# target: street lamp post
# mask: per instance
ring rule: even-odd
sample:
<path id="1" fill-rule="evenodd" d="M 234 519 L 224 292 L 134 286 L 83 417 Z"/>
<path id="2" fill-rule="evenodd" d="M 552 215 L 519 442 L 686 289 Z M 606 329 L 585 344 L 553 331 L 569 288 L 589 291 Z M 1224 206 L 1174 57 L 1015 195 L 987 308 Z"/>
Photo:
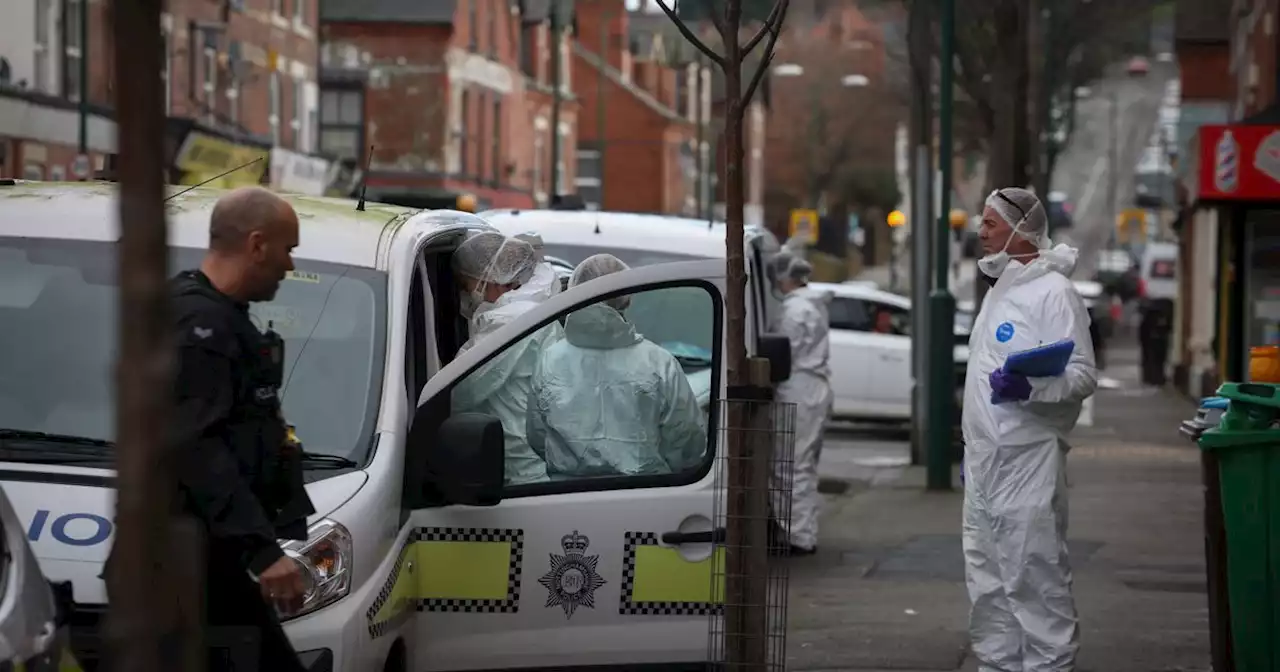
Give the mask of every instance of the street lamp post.
<path id="1" fill-rule="evenodd" d="M 954 351 L 954 328 L 955 300 L 949 291 L 948 268 L 953 160 L 953 128 L 952 124 L 954 37 L 954 0 L 944 0 L 941 9 L 941 30 L 939 126 L 939 159 L 941 176 L 940 215 L 935 225 L 935 286 L 929 297 L 930 314 L 927 320 L 929 346 L 926 355 L 928 417 L 925 424 L 927 445 L 927 489 L 932 490 L 951 490 L 951 450 L 953 434 L 955 372 Z M 930 221 L 926 213 L 921 222 Z"/>

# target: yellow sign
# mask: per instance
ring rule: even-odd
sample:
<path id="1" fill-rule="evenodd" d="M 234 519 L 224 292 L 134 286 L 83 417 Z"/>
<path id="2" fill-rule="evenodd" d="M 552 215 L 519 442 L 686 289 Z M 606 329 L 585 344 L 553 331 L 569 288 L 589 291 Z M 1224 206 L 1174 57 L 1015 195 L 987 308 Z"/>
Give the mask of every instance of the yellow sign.
<path id="1" fill-rule="evenodd" d="M 887 223 L 889 227 L 894 228 L 903 226 L 906 222 L 906 216 L 900 211 L 894 209 L 887 217 Z"/>
<path id="2" fill-rule="evenodd" d="M 1121 212 L 1117 217 L 1117 241 L 1125 244 L 1135 237 L 1139 240 L 1145 240 L 1147 236 L 1147 217 L 1144 210 L 1137 208 L 1129 208 Z"/>
<path id="3" fill-rule="evenodd" d="M 194 185 L 209 181 L 207 186 L 222 188 L 259 185 L 268 166 L 268 150 L 239 144 L 194 131 L 187 134 L 173 163 L 182 173 L 179 184 Z"/>
<path id="4" fill-rule="evenodd" d="M 816 210 L 806 209 L 795 209 L 790 212 L 789 231 L 789 237 L 803 236 L 805 240 L 812 243 L 817 241 L 819 232 L 819 217 Z"/>

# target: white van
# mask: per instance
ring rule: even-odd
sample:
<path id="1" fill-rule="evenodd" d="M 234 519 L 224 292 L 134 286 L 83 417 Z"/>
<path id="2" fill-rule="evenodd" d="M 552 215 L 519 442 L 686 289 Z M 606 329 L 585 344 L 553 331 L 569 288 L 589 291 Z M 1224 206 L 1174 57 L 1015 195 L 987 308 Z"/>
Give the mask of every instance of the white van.
<path id="1" fill-rule="evenodd" d="M 464 212 L 410 210 L 320 198 L 288 197 L 302 222 L 296 268 L 271 302 L 251 306 L 252 317 L 281 333 L 287 343 L 283 411 L 307 449 L 307 489 L 315 505 L 307 542 L 285 542 L 286 552 L 304 568 L 312 586 L 302 612 L 286 618 L 285 629 L 312 671 L 539 669 L 637 664 L 701 666 L 708 653 L 708 618 L 721 608 L 713 598 L 714 472 L 721 445 L 714 411 L 706 418 L 707 448 L 701 459 L 676 472 L 628 476 L 569 477 L 523 485 L 503 484 L 503 428 L 497 419 L 450 409 L 454 388 L 484 384 L 485 364 L 538 329 L 593 303 L 628 293 L 628 317 L 650 340 L 686 354 L 678 359 L 689 376 L 708 370 L 712 389 L 723 391 L 724 265 L 721 259 L 652 265 L 606 276 L 559 294 L 457 357 L 466 335 L 449 258 L 468 232 L 490 228 L 484 220 Z M 113 537 L 113 470 L 117 206 L 114 184 L 0 182 L 0 427 L 25 440 L 6 453 L 0 478 L 23 522 L 46 576 L 74 582 L 74 623 L 92 632 L 105 610 L 106 590 L 99 576 Z M 196 189 L 174 197 L 167 203 L 172 270 L 195 267 L 207 242 L 208 218 L 218 190 Z M 80 637 L 82 659 L 94 659 L 91 637 Z"/>

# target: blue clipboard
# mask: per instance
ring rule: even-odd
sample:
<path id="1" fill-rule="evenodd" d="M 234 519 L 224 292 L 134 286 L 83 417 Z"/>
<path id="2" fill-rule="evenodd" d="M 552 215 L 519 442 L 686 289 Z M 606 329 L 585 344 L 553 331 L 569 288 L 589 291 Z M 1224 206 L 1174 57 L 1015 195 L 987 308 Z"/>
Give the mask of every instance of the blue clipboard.
<path id="1" fill-rule="evenodd" d="M 1013 353 L 1008 356 L 1003 367 L 1004 372 L 1018 374 L 1028 377 L 1054 377 L 1062 375 L 1074 351 L 1074 341 L 1069 338 L 1055 343 Z"/>

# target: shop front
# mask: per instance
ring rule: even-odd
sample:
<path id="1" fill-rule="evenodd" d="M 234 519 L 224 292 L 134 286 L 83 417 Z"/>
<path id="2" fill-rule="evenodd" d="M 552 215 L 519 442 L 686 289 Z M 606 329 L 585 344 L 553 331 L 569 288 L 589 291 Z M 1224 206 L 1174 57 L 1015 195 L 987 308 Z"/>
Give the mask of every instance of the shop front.
<path id="1" fill-rule="evenodd" d="M 268 175 L 270 144 L 254 138 L 228 135 L 186 120 L 171 119 L 170 136 L 175 145 L 170 182 L 180 185 L 199 185 L 226 189 L 265 184 Z"/>
<path id="2" fill-rule="evenodd" d="M 1217 332 L 1215 348 L 1223 380 L 1247 381 L 1250 348 L 1280 344 L 1280 116 L 1273 119 L 1265 114 L 1234 125 L 1202 126 L 1199 132 L 1198 207 L 1216 209 L 1218 222 Z"/>

